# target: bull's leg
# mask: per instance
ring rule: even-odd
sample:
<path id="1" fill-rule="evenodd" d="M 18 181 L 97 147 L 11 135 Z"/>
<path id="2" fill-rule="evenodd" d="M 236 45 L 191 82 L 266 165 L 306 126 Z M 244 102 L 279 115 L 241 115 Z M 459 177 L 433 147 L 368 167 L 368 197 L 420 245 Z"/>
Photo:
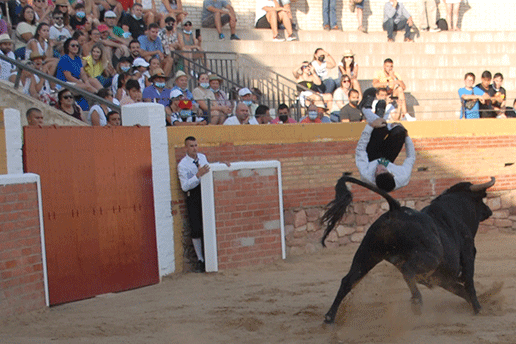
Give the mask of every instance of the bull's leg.
<path id="1" fill-rule="evenodd" d="M 328 312 L 326 313 L 324 322 L 328 324 L 334 323 L 337 311 L 343 299 L 360 280 L 376 265 L 383 260 L 383 258 L 370 251 L 365 246 L 364 241 L 356 253 L 350 270 L 346 276 L 342 279 L 340 287 L 333 303 Z"/>
<path id="2" fill-rule="evenodd" d="M 412 295 L 411 300 L 411 306 L 412 310 L 415 315 L 421 315 L 422 311 L 421 312 L 423 302 L 421 293 L 417 287 L 417 285 L 415 277 L 415 273 L 410 269 L 402 267 L 402 273 L 405 280 L 410 290 Z"/>
<path id="3" fill-rule="evenodd" d="M 479 301 L 478 301 L 474 284 L 474 263 L 476 252 L 474 245 L 472 244 L 466 252 L 462 252 L 461 257 L 461 262 L 463 270 L 462 272 L 464 281 L 464 287 L 468 298 L 465 300 L 469 300 L 473 308 L 474 314 L 478 314 L 481 308 Z"/>

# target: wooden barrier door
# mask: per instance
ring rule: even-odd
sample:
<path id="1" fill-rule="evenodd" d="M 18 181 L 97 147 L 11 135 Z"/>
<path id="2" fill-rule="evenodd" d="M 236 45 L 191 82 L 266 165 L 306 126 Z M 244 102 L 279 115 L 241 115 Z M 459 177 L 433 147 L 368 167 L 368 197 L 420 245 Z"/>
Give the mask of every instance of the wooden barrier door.
<path id="1" fill-rule="evenodd" d="M 40 128 L 24 127 L 25 140 L 24 151 L 26 172 L 38 173 L 41 178 L 42 198 L 45 232 L 46 257 L 48 273 L 50 304 L 54 305 L 87 298 L 100 294 L 131 289 L 159 282 L 151 166 L 150 131 L 148 127 L 46 127 Z"/>

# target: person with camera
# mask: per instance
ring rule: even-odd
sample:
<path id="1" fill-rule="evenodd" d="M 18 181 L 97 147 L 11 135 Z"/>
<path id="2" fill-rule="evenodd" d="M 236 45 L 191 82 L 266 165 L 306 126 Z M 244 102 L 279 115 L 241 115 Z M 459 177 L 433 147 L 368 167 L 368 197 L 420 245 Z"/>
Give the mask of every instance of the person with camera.
<path id="1" fill-rule="evenodd" d="M 311 103 L 315 102 L 322 103 L 328 103 L 332 101 L 333 97 L 331 93 L 326 92 L 326 88 L 317 74 L 314 67 L 308 61 L 304 61 L 300 66 L 298 66 L 292 71 L 296 82 L 299 86 L 297 89 L 299 93 L 299 98 L 302 106 L 307 106 Z"/>
<path id="2" fill-rule="evenodd" d="M 315 72 L 321 80 L 325 87 L 325 92 L 329 93 L 333 93 L 337 86 L 336 81 L 329 77 L 329 70 L 335 68 L 337 64 L 332 56 L 322 48 L 317 48 L 314 53 L 314 57 L 311 63 Z"/>

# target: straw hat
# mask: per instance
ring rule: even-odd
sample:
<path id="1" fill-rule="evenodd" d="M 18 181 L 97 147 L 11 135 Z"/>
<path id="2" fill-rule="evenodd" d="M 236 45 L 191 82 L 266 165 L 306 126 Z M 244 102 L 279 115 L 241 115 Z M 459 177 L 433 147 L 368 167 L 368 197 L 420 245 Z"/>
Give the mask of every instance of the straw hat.
<path id="1" fill-rule="evenodd" d="M 354 57 L 355 55 L 351 49 L 347 49 L 345 50 L 344 51 L 343 56 L 346 57 Z"/>
<path id="2" fill-rule="evenodd" d="M 13 41 L 7 33 L 5 33 L 0 35 L 0 43 L 13 43 Z"/>
<path id="3" fill-rule="evenodd" d="M 176 80 L 180 77 L 186 76 L 187 78 L 187 74 L 184 71 L 180 70 L 178 70 L 175 75 L 174 80 Z"/>
<path id="4" fill-rule="evenodd" d="M 54 4 L 56 6 L 69 6 L 70 4 L 68 0 L 56 0 Z"/>
<path id="5" fill-rule="evenodd" d="M 164 72 L 161 68 L 155 68 L 149 80 L 151 81 L 158 77 L 161 77 L 166 79 L 166 76 Z"/>

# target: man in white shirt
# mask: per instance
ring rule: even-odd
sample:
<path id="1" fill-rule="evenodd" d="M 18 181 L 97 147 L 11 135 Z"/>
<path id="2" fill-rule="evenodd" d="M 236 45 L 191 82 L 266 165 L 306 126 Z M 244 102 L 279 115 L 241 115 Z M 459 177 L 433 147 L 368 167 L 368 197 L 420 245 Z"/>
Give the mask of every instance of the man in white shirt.
<path id="1" fill-rule="evenodd" d="M 256 125 L 260 124 L 257 121 L 254 117 L 250 117 L 249 110 L 249 108 L 245 103 L 241 102 L 237 104 L 235 111 L 235 115 L 230 117 L 225 120 L 224 125 L 234 125 L 249 124 Z"/>
<path id="2" fill-rule="evenodd" d="M 382 118 L 378 118 L 368 124 L 363 131 L 356 148 L 356 165 L 363 181 L 379 188 L 387 192 L 398 189 L 405 186 L 409 183 L 416 155 L 413 143 L 404 127 L 397 123 L 387 125 L 386 120 Z M 393 164 L 405 143 L 406 151 L 406 158 L 402 165 Z"/>
<path id="3" fill-rule="evenodd" d="M 0 34 L 0 54 L 8 57 L 15 60 L 16 58 L 12 50 L 13 40 L 11 40 L 8 34 Z M 0 80 L 8 80 L 10 75 L 16 71 L 16 67 L 8 62 L 0 59 Z"/>

